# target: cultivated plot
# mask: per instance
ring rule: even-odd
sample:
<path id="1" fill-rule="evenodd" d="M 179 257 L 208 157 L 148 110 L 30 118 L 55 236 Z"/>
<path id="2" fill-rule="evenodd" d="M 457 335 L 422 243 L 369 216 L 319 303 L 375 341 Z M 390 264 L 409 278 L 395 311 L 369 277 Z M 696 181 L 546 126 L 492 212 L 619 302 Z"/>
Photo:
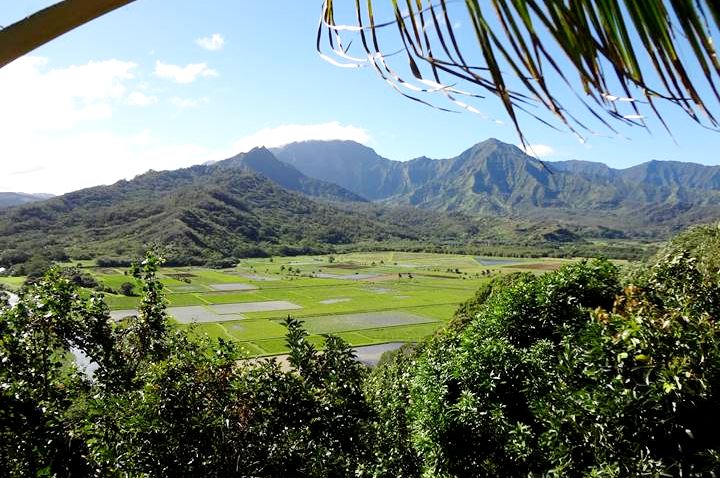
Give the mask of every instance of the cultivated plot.
<path id="1" fill-rule="evenodd" d="M 459 304 L 473 296 L 478 287 L 494 276 L 523 270 L 538 273 L 556 268 L 570 261 L 554 259 L 527 259 L 405 252 L 369 252 L 318 256 L 279 257 L 242 260 L 234 269 L 214 270 L 196 267 L 163 268 L 158 275 L 165 287 L 170 305 L 168 312 L 181 325 L 196 323 L 195 329 L 212 337 L 238 341 L 252 356 L 286 353 L 285 330 L 280 321 L 289 314 L 304 321 L 313 343 L 322 343 L 321 334 L 337 334 L 355 347 L 419 341 L 449 320 Z M 106 295 L 114 317 L 135 314 L 139 298 L 117 295 Z M 131 278 L 116 269 L 99 269 L 92 272 L 101 283 L 115 287 Z"/>

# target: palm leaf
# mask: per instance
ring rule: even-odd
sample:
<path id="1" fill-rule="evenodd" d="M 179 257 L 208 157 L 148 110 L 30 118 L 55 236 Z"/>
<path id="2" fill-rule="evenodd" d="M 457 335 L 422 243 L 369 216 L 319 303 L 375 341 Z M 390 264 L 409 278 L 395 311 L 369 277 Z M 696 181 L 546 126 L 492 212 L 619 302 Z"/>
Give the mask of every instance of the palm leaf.
<path id="1" fill-rule="evenodd" d="M 10 62 L 57 37 L 87 22 L 134 1 L 135 0 L 63 0 L 31 15 L 5 28 L 0 29 L 0 67 L 4 66 Z"/>
<path id="2" fill-rule="evenodd" d="M 462 109 L 480 112 L 460 98 L 480 99 L 489 94 L 498 97 L 524 143 L 518 112 L 526 113 L 548 124 L 536 108 L 549 112 L 567 128 L 582 137 L 596 132 L 566 105 L 567 91 L 571 90 L 584 111 L 604 128 L 614 132 L 614 124 L 621 123 L 646 127 L 644 109 L 654 114 L 669 131 L 665 117 L 667 110 L 658 107 L 658 101 L 668 102 L 705 127 L 718 128 L 717 110 L 720 93 L 715 83 L 720 79 L 720 65 L 712 36 L 720 26 L 720 8 L 715 0 L 463 0 L 464 10 L 450 11 L 451 0 L 390 0 L 393 19 L 378 24 L 372 0 L 350 2 L 343 5 L 351 10 L 353 22 L 340 23 L 335 20 L 340 12 L 337 2 L 325 0 L 317 39 L 326 36 L 331 50 L 338 56 L 338 45 L 351 44 L 346 37 L 359 34 L 361 41 L 354 44 L 361 51 L 350 56 L 347 49 L 342 51 L 340 63 L 357 67 L 369 65 L 392 87 L 407 97 L 437 107 L 437 102 L 422 99 L 419 94 L 441 94 Z M 472 26 L 475 39 L 470 44 L 458 38 L 452 26 L 457 18 Z M 385 52 L 382 45 L 399 43 L 409 74 L 403 76 L 390 57 L 399 58 L 396 50 Z M 469 64 L 475 47 L 479 48 L 480 64 Z M 458 83 L 471 84 L 476 90 L 461 89 Z M 321 53 L 325 45 L 318 40 L 317 48 Z M 558 51 L 565 55 L 563 61 L 558 58 Z"/>

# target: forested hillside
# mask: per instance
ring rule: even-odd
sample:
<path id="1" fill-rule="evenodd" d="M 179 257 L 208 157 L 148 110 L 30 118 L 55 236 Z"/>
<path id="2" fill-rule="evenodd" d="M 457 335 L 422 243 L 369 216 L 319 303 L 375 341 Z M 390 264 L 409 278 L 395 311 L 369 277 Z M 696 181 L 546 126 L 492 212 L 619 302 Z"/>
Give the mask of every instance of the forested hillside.
<path id="1" fill-rule="evenodd" d="M 543 163 L 527 155 L 515 146 L 491 138 L 474 146 L 454 158 L 434 160 L 423 157 L 404 162 L 393 161 L 380 157 L 370 148 L 348 141 L 296 143 L 272 150 L 276 156 L 309 176 L 336 183 L 366 198 L 392 204 L 407 204 L 427 209 L 460 212 L 473 216 L 497 216 L 554 222 L 565 227 L 603 227 L 620 231 L 627 236 L 664 237 L 689 225 L 720 217 L 720 167 L 688 163 L 653 161 L 623 170 L 612 169 L 603 164 L 578 161 L 550 162 Z"/>
<path id="2" fill-rule="evenodd" d="M 381 158 L 368 148 L 352 142 L 299 142 L 271 151 L 261 147 L 222 161 L 173 171 L 149 172 L 129 181 L 77 191 L 50 199 L 0 211 L 0 266 L 8 267 L 37 258 L 42 265 L 54 260 L 97 258 L 125 264 L 149 247 L 162 247 L 172 264 L 229 264 L 243 257 L 279 254 L 318 253 L 361 248 L 393 248 L 499 254 L 584 255 L 603 254 L 618 258 L 641 257 L 644 247 L 635 244 L 615 245 L 603 241 L 626 240 L 657 241 L 682 228 L 720 216 L 720 169 L 696 164 L 652 162 L 624 170 L 614 170 L 602 164 L 574 161 L 541 163 L 511 145 L 489 139 L 448 160 L 421 158 L 402 163 Z"/>
<path id="3" fill-rule="evenodd" d="M 338 207 L 283 188 L 263 176 L 225 162 L 172 171 L 150 172 L 128 181 L 78 191 L 42 202 L 9 209 L 0 214 L 0 247 L 5 265 L 22 262 L 37 254 L 51 260 L 79 259 L 87 257 L 105 257 L 122 263 L 136 257 L 149 247 L 160 246 L 173 264 L 215 264 L 230 263 L 237 258 L 278 254 L 320 253 L 331 251 L 340 246 L 426 240 L 435 241 L 466 239 L 473 230 L 471 223 L 443 218 L 436 227 L 432 222 L 414 221 L 406 215 L 381 215 Z M 310 188 L 321 196 L 350 199 L 353 195 L 336 186 L 312 180 L 298 182 L 299 187 Z M 228 161 L 246 161 L 251 154 Z M 425 213 L 426 220 L 434 215 Z"/>

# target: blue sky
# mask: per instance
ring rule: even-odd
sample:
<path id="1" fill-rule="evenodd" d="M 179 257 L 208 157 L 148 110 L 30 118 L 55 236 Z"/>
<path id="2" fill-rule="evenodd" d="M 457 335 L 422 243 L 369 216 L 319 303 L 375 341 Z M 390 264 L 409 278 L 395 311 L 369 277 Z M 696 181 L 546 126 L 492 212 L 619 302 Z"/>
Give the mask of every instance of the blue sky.
<path id="1" fill-rule="evenodd" d="M 491 136 L 516 145 L 519 140 L 497 101 L 491 98 L 473 103 L 484 115 L 443 113 L 403 98 L 391 89 L 368 68 L 340 69 L 320 59 L 314 46 L 321 1 L 257 1 L 139 0 L 65 35 L 0 70 L 0 129 L 4 136 L 0 144 L 0 190 L 58 193 L 132 177 L 149 169 L 172 169 L 225 158 L 256 145 L 275 145 L 292 140 L 341 138 L 361 141 L 389 159 L 405 160 L 424 155 L 436 158 L 450 157 Z M 669 137 L 655 121 L 650 120 L 651 134 L 639 128 L 622 127 L 620 136 L 590 136 L 583 144 L 571 133 L 554 131 L 527 117 L 521 125 L 536 153 L 546 160 L 579 159 L 604 162 L 614 167 L 626 167 L 653 159 L 719 164 L 720 133 L 704 130 L 677 112 L 669 117 L 676 141 Z M 7 25 L 53 1 L 22 0 L 4 3 L 0 15 L 0 25 Z M 472 45 L 471 32 L 460 16 L 453 28 Z M 453 106 L 438 97 L 433 101 L 440 106 Z"/>

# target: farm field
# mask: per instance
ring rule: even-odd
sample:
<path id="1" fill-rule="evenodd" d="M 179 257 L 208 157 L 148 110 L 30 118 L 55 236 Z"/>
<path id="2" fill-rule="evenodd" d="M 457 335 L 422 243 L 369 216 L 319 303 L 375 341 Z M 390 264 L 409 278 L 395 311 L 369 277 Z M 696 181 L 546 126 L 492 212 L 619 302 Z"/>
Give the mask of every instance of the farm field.
<path id="1" fill-rule="evenodd" d="M 288 315 L 303 320 L 313 342 L 322 343 L 322 334 L 337 334 L 356 347 L 417 341 L 432 333 L 448 321 L 459 304 L 472 296 L 478 287 L 495 275 L 521 271 L 540 273 L 557 268 L 570 261 L 558 259 L 529 259 L 422 253 L 378 252 L 374 253 L 354 253 L 331 256 L 299 256 L 244 260 L 234 268 L 218 270 L 196 267 L 161 268 L 159 275 L 166 288 L 169 314 L 180 327 L 189 327 L 202 334 L 239 342 L 251 356 L 282 354 L 286 351 L 282 320 Z M 88 267 L 82 268 L 91 274 L 104 286 L 118 290 L 123 282 L 133 282 L 122 268 Z M 139 298 L 107 293 L 106 299 L 116 320 L 135 313 Z M 14 278 L 0 278 L 11 289 L 21 282 Z"/>

